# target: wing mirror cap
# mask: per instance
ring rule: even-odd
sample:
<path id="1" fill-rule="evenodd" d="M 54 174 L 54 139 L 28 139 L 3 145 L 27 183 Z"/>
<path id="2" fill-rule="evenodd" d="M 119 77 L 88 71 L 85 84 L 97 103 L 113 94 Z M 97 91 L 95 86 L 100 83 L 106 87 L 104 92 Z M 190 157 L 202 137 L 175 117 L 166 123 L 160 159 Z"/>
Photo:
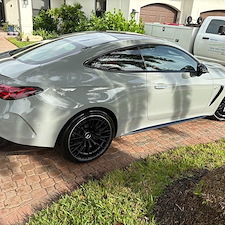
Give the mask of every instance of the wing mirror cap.
<path id="1" fill-rule="evenodd" d="M 197 72 L 197 76 L 200 76 L 205 73 L 208 73 L 208 69 L 207 68 L 204 64 L 200 63 L 198 65 Z"/>

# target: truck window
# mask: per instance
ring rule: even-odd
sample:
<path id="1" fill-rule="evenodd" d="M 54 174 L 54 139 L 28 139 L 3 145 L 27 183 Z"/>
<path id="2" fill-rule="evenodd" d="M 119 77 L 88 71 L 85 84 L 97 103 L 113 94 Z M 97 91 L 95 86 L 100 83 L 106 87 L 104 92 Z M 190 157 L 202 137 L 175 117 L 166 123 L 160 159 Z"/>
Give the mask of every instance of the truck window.
<path id="1" fill-rule="evenodd" d="M 206 31 L 206 33 L 217 34 L 218 34 L 219 27 L 222 25 L 225 25 L 225 21 L 223 20 L 213 19 L 210 23 Z"/>

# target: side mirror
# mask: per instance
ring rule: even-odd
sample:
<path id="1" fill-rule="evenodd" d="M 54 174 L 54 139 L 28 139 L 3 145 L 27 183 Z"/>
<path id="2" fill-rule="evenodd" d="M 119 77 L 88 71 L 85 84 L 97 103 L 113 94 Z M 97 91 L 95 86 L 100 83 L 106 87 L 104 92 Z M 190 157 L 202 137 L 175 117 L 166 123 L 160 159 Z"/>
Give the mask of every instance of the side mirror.
<path id="1" fill-rule="evenodd" d="M 197 69 L 197 76 L 200 76 L 205 73 L 208 73 L 208 69 L 207 68 L 204 64 L 200 63 L 199 62 Z"/>
<path id="2" fill-rule="evenodd" d="M 218 30 L 218 34 L 223 35 L 225 35 L 225 25 L 221 25 Z"/>

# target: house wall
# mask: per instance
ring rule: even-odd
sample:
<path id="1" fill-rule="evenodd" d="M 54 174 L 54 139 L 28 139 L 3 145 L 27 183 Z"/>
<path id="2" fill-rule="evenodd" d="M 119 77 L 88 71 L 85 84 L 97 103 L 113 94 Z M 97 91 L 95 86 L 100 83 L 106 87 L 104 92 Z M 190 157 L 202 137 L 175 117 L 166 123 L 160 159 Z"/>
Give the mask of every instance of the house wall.
<path id="1" fill-rule="evenodd" d="M 131 8 L 130 3 L 132 1 L 128 0 L 107 0 L 107 6 L 106 4 L 107 11 L 109 11 L 113 12 L 115 8 L 116 10 L 120 9 L 123 13 L 126 19 L 129 19 L 130 18 L 130 14 L 132 10 L 132 6 Z"/>
<path id="2" fill-rule="evenodd" d="M 180 17 L 179 19 L 179 23 L 183 24 L 184 23 L 185 25 L 187 17 L 191 15 L 193 18 L 193 23 L 195 19 L 195 22 L 199 16 L 195 17 L 197 18 L 193 17 L 192 13 L 193 3 L 194 5 L 194 0 L 190 0 L 188 1 L 183 1 L 183 3 L 181 7 Z"/>
<path id="3" fill-rule="evenodd" d="M 225 10 L 225 0 L 175 0 L 130 0 L 130 12 L 133 8 L 140 12 L 141 7 L 142 7 L 146 5 L 157 3 L 166 4 L 170 6 L 178 11 L 178 14 L 177 23 L 185 23 L 186 19 L 188 16 L 192 16 L 193 20 L 193 22 L 196 22 L 201 12 L 212 10 Z"/>
<path id="4" fill-rule="evenodd" d="M 31 0 L 28 0 L 28 4 L 24 4 L 24 2 L 19 0 L 18 3 L 19 13 L 20 23 L 20 32 L 24 34 L 28 34 L 32 33 L 33 29 L 33 22 L 32 18 L 33 14 L 32 11 L 32 7 Z"/>
<path id="5" fill-rule="evenodd" d="M 204 0 L 194 0 L 193 7 L 191 13 L 192 17 L 194 18 L 198 18 L 201 12 L 203 12 L 213 10 L 225 10 L 225 0 L 207 0 L 207 2 Z"/>
<path id="6" fill-rule="evenodd" d="M 84 11 L 87 16 L 90 16 L 93 9 L 94 11 L 96 10 L 95 7 L 95 0 L 84 0 L 86 1 L 82 0 L 66 0 L 66 4 L 71 4 L 71 5 L 75 3 L 79 3 L 81 4 L 83 8 L 82 7 L 82 11 Z"/>
<path id="7" fill-rule="evenodd" d="M 63 3 L 64 5 L 64 0 L 51 0 L 50 3 L 50 7 L 53 8 L 57 8 L 61 6 Z"/>
<path id="8" fill-rule="evenodd" d="M 19 18 L 18 1 L 16 0 L 6 0 L 4 1 L 5 15 L 5 21 L 10 23 L 11 24 L 19 26 Z"/>

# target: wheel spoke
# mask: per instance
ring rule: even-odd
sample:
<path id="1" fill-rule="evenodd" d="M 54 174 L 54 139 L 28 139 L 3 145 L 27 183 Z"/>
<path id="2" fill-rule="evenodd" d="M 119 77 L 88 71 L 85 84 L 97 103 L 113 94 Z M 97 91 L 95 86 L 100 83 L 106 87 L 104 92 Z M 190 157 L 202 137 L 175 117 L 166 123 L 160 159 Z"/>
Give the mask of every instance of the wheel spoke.
<path id="1" fill-rule="evenodd" d="M 109 138 L 109 135 L 105 136 L 94 134 L 93 135 L 94 138 L 102 141 L 104 142 L 108 141 L 105 139 Z"/>
<path id="2" fill-rule="evenodd" d="M 113 135 L 112 126 L 108 119 L 105 116 L 96 114 L 97 115 L 91 115 L 87 116 L 87 115 L 80 119 L 75 125 L 71 132 L 71 135 L 69 136 L 68 145 L 69 150 L 74 158 L 75 158 L 79 161 L 88 161 L 93 159 L 101 155 L 109 146 L 111 142 Z"/>
<path id="3" fill-rule="evenodd" d="M 101 144 L 100 144 L 93 139 L 90 139 L 90 140 L 93 144 L 97 146 L 101 146 Z"/>

